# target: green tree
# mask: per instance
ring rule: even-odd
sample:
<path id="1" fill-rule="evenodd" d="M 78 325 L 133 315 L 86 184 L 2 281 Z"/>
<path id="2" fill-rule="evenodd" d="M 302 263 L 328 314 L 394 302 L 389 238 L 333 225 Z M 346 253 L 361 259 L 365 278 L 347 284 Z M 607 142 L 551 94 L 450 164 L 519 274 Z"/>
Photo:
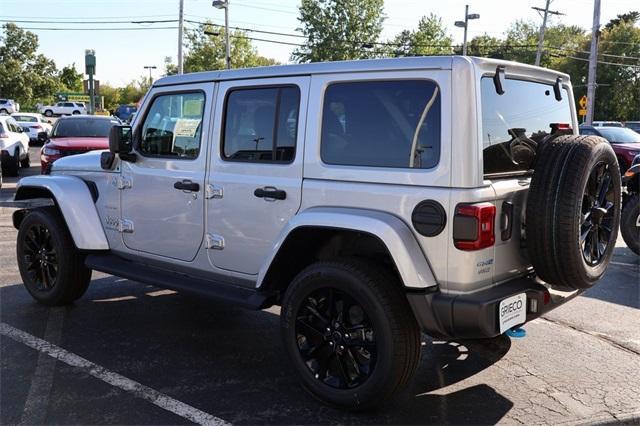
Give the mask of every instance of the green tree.
<path id="1" fill-rule="evenodd" d="M 0 93 L 1 97 L 13 98 L 23 104 L 33 103 L 37 100 L 51 98 L 60 86 L 57 69 L 54 62 L 41 54 L 37 54 L 38 44 L 38 38 L 34 33 L 23 30 L 13 23 L 3 24 L 3 33 L 0 37 L 0 82 Z"/>
<path id="2" fill-rule="evenodd" d="M 75 63 L 62 68 L 58 75 L 60 82 L 64 89 L 68 91 L 75 92 L 83 92 L 83 74 L 77 72 L 75 67 Z"/>
<path id="3" fill-rule="evenodd" d="M 226 56 L 225 33 L 224 28 L 208 23 L 194 30 L 187 32 L 187 52 L 184 58 L 184 73 L 223 69 L 226 69 L 225 54 Z M 274 65 L 278 64 L 275 60 L 259 55 L 247 34 L 242 31 L 234 31 L 230 34 L 231 68 L 245 68 Z M 177 66 L 172 61 L 169 56 L 165 60 L 165 75 L 172 75 L 177 74 Z"/>
<path id="4" fill-rule="evenodd" d="M 369 48 L 377 43 L 382 30 L 383 16 L 383 0 L 302 0 L 299 10 L 300 14 L 298 19 L 302 25 L 301 32 L 306 38 L 302 47 L 295 49 L 292 55 L 292 59 L 301 62 L 331 61 L 368 58 L 380 55 L 377 50 Z"/>
<path id="5" fill-rule="evenodd" d="M 428 16 L 424 16 L 420 19 L 417 29 L 413 31 L 408 30 L 404 30 L 392 40 L 391 56 L 416 56 L 439 55 L 449 55 L 453 53 L 452 38 L 448 33 L 446 26 L 443 25 L 441 18 L 432 13 Z"/>
<path id="6" fill-rule="evenodd" d="M 480 36 L 475 37 L 468 42 L 468 55 L 501 59 L 505 59 L 505 43 L 501 39 L 484 34 Z"/>

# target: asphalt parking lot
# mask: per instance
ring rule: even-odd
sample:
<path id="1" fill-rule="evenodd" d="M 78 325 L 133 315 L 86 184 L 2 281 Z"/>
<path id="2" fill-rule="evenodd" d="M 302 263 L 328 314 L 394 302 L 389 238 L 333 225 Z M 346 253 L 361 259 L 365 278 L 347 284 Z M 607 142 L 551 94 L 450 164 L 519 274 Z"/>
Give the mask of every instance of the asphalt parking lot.
<path id="1" fill-rule="evenodd" d="M 598 285 L 570 303 L 526 326 L 527 338 L 514 340 L 504 336 L 490 340 L 445 342 L 424 338 L 422 361 L 413 383 L 397 400 L 373 413 L 351 413 L 330 409 L 304 393 L 287 361 L 280 339 L 278 309 L 253 312 L 220 304 L 200 302 L 175 293 L 97 273 L 86 295 L 70 307 L 48 309 L 36 304 L 22 287 L 15 259 L 15 230 L 11 224 L 11 211 L 0 208 L 0 424 L 179 424 L 195 422 L 216 424 L 521 424 L 640 423 L 640 260 L 618 240 L 614 259 L 604 279 Z M 5 178 L 0 199 L 11 198 L 16 179 Z M 32 148 L 34 167 L 38 162 L 36 148 Z M 37 173 L 39 168 L 33 167 L 22 175 Z"/>

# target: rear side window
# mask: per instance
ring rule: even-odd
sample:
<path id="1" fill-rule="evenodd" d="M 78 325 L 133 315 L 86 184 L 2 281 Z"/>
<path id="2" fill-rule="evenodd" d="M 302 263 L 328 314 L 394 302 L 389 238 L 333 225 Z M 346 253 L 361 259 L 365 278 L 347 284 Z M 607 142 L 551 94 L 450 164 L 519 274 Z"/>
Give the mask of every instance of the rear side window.
<path id="1" fill-rule="evenodd" d="M 225 160 L 237 161 L 286 163 L 294 161 L 297 135 L 299 104 L 300 97 L 298 87 L 281 87 L 241 89 L 232 90 L 227 96 L 225 108 L 225 116 L 222 155 Z"/>
<path id="2" fill-rule="evenodd" d="M 481 84 L 482 120 L 483 128 L 483 159 L 485 175 L 514 174 L 521 174 L 527 172 L 530 164 L 516 162 L 514 152 L 522 147 L 527 138 L 537 142 L 550 133 L 552 123 L 563 123 L 572 124 L 572 116 L 569 101 L 569 94 L 566 89 L 562 89 L 562 101 L 555 100 L 553 85 L 521 80 L 506 79 L 504 85 L 505 94 L 497 95 L 492 77 L 482 77 Z"/>
<path id="3" fill-rule="evenodd" d="M 180 159 L 195 159 L 199 155 L 205 97 L 202 92 L 194 92 L 190 93 L 181 93 L 162 95 L 155 97 L 142 125 L 142 132 L 139 146 L 139 150 L 143 155 L 150 156 L 173 157 Z"/>
<path id="4" fill-rule="evenodd" d="M 324 99 L 321 138 L 321 158 L 327 164 L 341 165 L 428 169 L 436 166 L 440 157 L 441 119 L 441 108 L 439 88 L 434 82 L 426 80 L 397 80 L 395 81 L 379 81 L 336 83 L 329 86 L 326 90 Z"/>

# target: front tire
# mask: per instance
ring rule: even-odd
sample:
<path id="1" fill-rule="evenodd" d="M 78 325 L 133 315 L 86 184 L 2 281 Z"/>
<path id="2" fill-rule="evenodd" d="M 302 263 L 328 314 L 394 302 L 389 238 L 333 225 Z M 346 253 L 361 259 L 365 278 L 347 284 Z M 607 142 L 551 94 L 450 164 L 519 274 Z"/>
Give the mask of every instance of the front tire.
<path id="1" fill-rule="evenodd" d="M 69 304 L 82 296 L 86 291 L 91 279 L 91 270 L 84 266 L 84 255 L 78 252 L 74 244 L 65 224 L 56 208 L 51 207 L 31 211 L 24 217 L 19 228 L 16 248 L 18 265 L 25 287 L 34 299 L 40 303 L 49 306 L 56 306 Z"/>
<path id="2" fill-rule="evenodd" d="M 343 408 L 364 409 L 374 407 L 388 399 L 408 383 L 416 369 L 420 358 L 420 330 L 397 279 L 374 264 L 355 260 L 318 262 L 301 271 L 288 288 L 282 304 L 281 325 L 285 347 L 305 389 L 323 402 Z"/>
<path id="3" fill-rule="evenodd" d="M 53 115 L 53 111 L 51 110 L 46 110 L 44 113 L 45 116 L 48 117 L 52 117 Z"/>
<path id="4" fill-rule="evenodd" d="M 75 109 L 72 113 L 72 115 L 79 115 L 80 113 L 80 111 L 76 110 Z"/>
<path id="5" fill-rule="evenodd" d="M 620 226 L 623 239 L 627 245 L 635 254 L 640 255 L 640 195 L 636 194 L 629 198 L 622 210 Z"/>

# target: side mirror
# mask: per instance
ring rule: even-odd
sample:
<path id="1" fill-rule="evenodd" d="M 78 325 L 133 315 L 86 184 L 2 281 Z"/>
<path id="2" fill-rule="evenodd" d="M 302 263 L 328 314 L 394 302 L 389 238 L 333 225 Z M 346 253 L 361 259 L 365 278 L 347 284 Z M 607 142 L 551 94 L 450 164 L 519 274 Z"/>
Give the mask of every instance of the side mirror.
<path id="1" fill-rule="evenodd" d="M 116 125 L 111 128 L 109 136 L 109 151 L 115 154 L 123 154 L 130 153 L 132 149 L 132 130 L 131 126 Z"/>

